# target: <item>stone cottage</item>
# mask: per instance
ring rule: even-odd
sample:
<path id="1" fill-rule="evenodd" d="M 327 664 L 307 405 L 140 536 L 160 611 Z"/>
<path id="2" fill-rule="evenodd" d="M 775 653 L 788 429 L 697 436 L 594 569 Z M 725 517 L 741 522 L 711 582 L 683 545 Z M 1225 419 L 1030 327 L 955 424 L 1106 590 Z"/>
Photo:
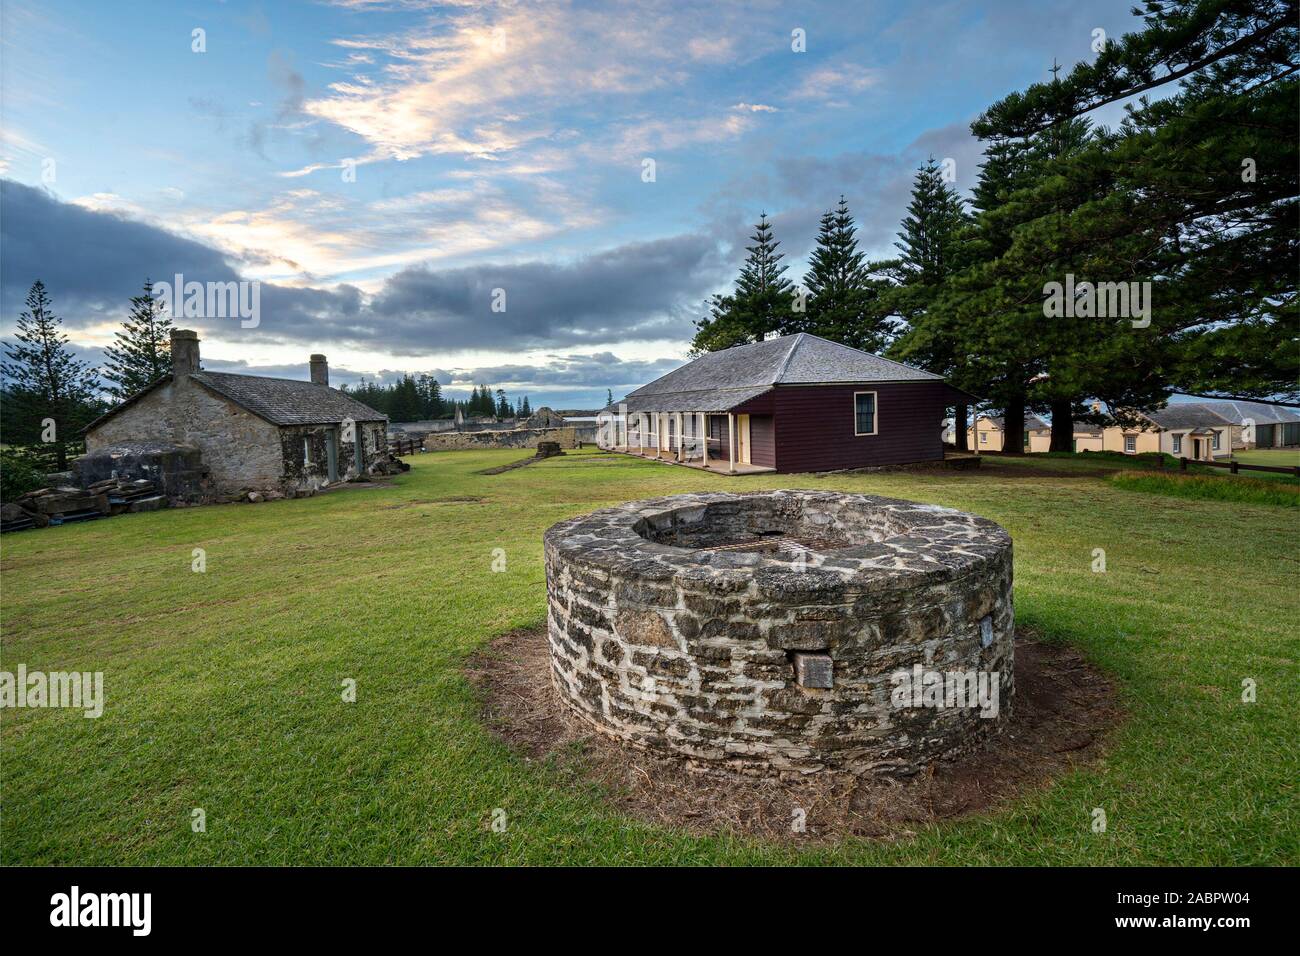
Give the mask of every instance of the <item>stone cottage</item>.
<path id="1" fill-rule="evenodd" d="M 327 484 L 364 474 L 374 465 L 387 461 L 387 417 L 330 386 L 325 355 L 310 356 L 310 381 L 304 381 L 205 371 L 200 366 L 199 339 L 193 330 L 173 330 L 171 337 L 173 372 L 122 402 L 86 427 L 87 459 L 146 441 L 198 449 L 215 495 L 228 496 L 248 490 L 292 493 L 315 490 Z"/>

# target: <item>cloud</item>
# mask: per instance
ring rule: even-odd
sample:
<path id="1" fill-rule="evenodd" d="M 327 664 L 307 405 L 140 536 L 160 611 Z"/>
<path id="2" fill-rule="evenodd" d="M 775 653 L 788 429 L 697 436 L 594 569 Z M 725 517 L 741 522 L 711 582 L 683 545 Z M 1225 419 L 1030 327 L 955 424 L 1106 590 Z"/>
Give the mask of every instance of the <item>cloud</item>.
<path id="1" fill-rule="evenodd" d="M 370 304 L 373 315 L 403 339 L 417 331 L 424 341 L 448 348 L 526 348 L 540 346 L 617 343 L 625 340 L 688 339 L 699 303 L 717 283 L 720 268 L 715 244 L 703 235 L 686 235 L 667 239 L 624 245 L 566 263 L 528 262 L 437 270 L 420 267 L 407 268 L 390 277 Z M 504 290 L 505 312 L 493 312 L 492 305 L 496 289 Z"/>
<path id="2" fill-rule="evenodd" d="M 423 29 L 376 39 L 343 38 L 335 41 L 340 48 L 382 60 L 383 67 L 331 84 L 326 95 L 309 99 L 302 105 L 305 112 L 355 133 L 383 154 L 400 160 L 424 155 L 457 154 L 483 159 L 506 153 L 543 134 L 545 128 L 530 128 L 519 122 L 494 122 L 483 118 L 502 111 L 520 112 L 516 103 L 543 98 L 565 98 L 578 93 L 639 89 L 655 81 L 638 75 L 631 65 L 609 56 L 609 47 L 585 47 L 559 10 L 542 7 L 530 10 L 492 12 L 467 11 L 448 17 L 447 28 L 436 33 Z M 620 45 L 621 29 L 611 35 L 612 45 Z"/>
<path id="3" fill-rule="evenodd" d="M 732 110 L 754 112 L 768 112 L 772 113 L 779 112 L 777 108 L 769 105 L 740 102 L 735 104 L 731 108 Z"/>
<path id="4" fill-rule="evenodd" d="M 715 62 L 725 62 L 730 60 L 734 57 L 735 47 L 735 37 L 696 37 L 689 41 L 687 49 L 691 57 L 697 60 Z"/>
<path id="5" fill-rule="evenodd" d="M 323 94 L 305 99 L 302 110 L 359 136 L 380 156 L 403 160 L 432 155 L 458 155 L 480 160 L 499 160 L 547 141 L 558 127 L 557 113 L 567 108 L 592 109 L 600 104 L 686 83 L 697 64 L 737 63 L 737 33 L 746 32 L 745 57 L 760 53 L 763 25 L 741 8 L 718 9 L 709 4 L 685 5 L 668 18 L 650 7 L 576 8 L 564 3 L 487 4 L 448 11 L 429 23 L 389 35 L 337 38 L 333 43 L 348 54 L 352 74 L 331 84 Z"/>
<path id="6" fill-rule="evenodd" d="M 42 279 L 55 298 L 56 307 L 71 323 L 77 320 L 77 311 L 126 302 L 140 287 L 146 276 L 160 277 L 178 271 L 223 281 L 238 278 L 235 266 L 225 255 L 209 246 L 111 210 L 96 210 L 59 200 L 46 191 L 7 180 L 0 180 L 0 202 L 5 214 L 0 219 L 0 245 L 4 250 L 3 286 L 0 295 L 5 319 L 12 319 L 33 280 Z"/>
<path id="7" fill-rule="evenodd" d="M 429 265 L 409 266 L 384 279 L 371 295 L 348 283 L 327 288 L 261 283 L 261 324 L 247 330 L 226 319 L 186 319 L 186 324 L 216 331 L 226 340 L 271 343 L 338 343 L 361 349 L 416 356 L 475 350 L 609 346 L 630 341 L 689 339 L 700 302 L 723 280 L 724 269 L 715 240 L 704 234 L 685 235 L 622 245 L 566 261 L 524 261 L 439 269 Z M 227 281 L 244 277 L 248 262 L 162 228 L 121 214 L 60 201 L 48 192 L 0 180 L 0 198 L 5 210 L 0 235 L 7 256 L 0 295 L 6 317 L 15 316 L 32 280 L 44 280 L 73 338 L 103 339 L 147 276 L 160 280 L 182 272 L 188 281 Z M 505 289 L 505 312 L 493 312 L 494 289 Z M 457 196 L 424 196 L 431 203 Z"/>
<path id="8" fill-rule="evenodd" d="M 789 95 L 790 100 L 818 100 L 822 101 L 839 100 L 848 95 L 858 94 L 877 84 L 880 78 L 878 71 L 851 63 L 817 67 L 807 74 Z"/>
<path id="9" fill-rule="evenodd" d="M 629 391 L 665 374 L 685 362 L 685 354 L 666 356 L 652 360 L 627 361 L 607 351 L 598 353 L 582 353 L 547 357 L 535 363 L 515 363 L 446 369 L 432 369 L 431 374 L 445 387 L 467 389 L 481 383 L 490 383 L 516 393 L 527 391 L 573 391 L 596 388 L 613 390 L 616 400 Z"/>
<path id="10" fill-rule="evenodd" d="M 721 143 L 737 139 L 755 126 L 753 116 L 736 113 L 730 113 L 722 116 L 672 120 L 648 119 L 626 127 L 615 137 L 615 143 L 606 154 L 609 158 L 626 162 L 660 151 L 670 151 L 698 145 Z M 594 153 L 606 152 L 601 146 Z"/>

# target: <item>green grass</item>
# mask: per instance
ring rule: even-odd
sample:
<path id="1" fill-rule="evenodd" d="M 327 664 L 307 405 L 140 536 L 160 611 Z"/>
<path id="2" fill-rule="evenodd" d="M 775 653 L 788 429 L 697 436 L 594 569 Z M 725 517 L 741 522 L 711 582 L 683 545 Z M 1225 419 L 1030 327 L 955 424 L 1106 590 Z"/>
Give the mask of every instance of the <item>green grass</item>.
<path id="1" fill-rule="evenodd" d="M 1233 475 L 1213 476 L 1149 473 L 1126 471 L 1110 475 L 1111 484 L 1127 490 L 1164 495 L 1187 499 L 1212 500 L 1296 508 L 1300 506 L 1300 485 L 1256 480 Z"/>
<path id="2" fill-rule="evenodd" d="M 1242 463 L 1280 467 L 1295 467 L 1300 466 L 1300 449 L 1294 448 L 1285 449 L 1281 448 L 1272 449 L 1254 449 L 1235 451 L 1232 457 Z"/>
<path id="3" fill-rule="evenodd" d="M 1244 464 L 1294 468 L 1300 465 L 1300 449 L 1253 449 L 1233 452 L 1232 458 Z M 1240 471 L 1237 477 L 1247 476 L 1252 479 L 1266 481 L 1274 483 L 1278 482 L 1300 486 L 1300 477 L 1290 474 Z"/>
<path id="4" fill-rule="evenodd" d="M 726 478 L 629 458 L 574 454 L 489 478 L 473 472 L 519 458 L 518 450 L 419 455 L 396 485 L 272 503 L 175 510 L 4 536 L 0 558 L 0 667 L 104 671 L 107 707 L 98 721 L 59 710 L 0 710 L 0 858 L 4 863 L 171 864 L 521 863 L 1200 864 L 1299 863 L 1296 514 L 1269 506 L 1132 494 L 1105 481 L 1109 465 L 1062 478 L 1057 460 L 992 471 Z M 545 620 L 541 533 L 559 519 L 631 499 L 692 489 L 833 488 L 893 495 L 968 509 L 1001 522 L 1015 538 L 1017 620 L 1054 640 L 1072 643 L 1114 678 L 1128 713 L 1105 760 L 989 816 L 918 828 L 915 837 L 889 843 L 853 839 L 834 846 L 774 846 L 732 835 L 695 836 L 626 818 L 555 763 L 526 761 L 486 731 L 462 669 L 467 656 L 496 635 Z M 492 833 L 488 822 L 498 806 L 509 814 L 506 833 Z M 1092 808 L 1107 812 L 1107 833 L 1090 832 Z M 1242 679 L 1257 682 L 1258 703 L 1241 703 Z M 192 549 L 206 549 L 207 573 L 191 572 Z M 191 832 L 191 809 L 206 811 L 207 833 Z M 357 703 L 341 701 L 343 679 L 357 680 Z M 1106 550 L 1106 573 L 1090 571 L 1097 547 Z M 490 571 L 495 548 L 505 550 L 507 571 Z"/>

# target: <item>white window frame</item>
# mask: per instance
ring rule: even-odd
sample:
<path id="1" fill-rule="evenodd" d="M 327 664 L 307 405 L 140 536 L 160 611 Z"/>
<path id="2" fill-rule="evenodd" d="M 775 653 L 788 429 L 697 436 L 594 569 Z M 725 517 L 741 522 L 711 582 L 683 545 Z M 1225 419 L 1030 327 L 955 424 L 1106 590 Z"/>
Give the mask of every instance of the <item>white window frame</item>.
<path id="1" fill-rule="evenodd" d="M 311 466 L 313 463 L 310 457 L 310 437 L 305 435 L 303 439 L 304 447 L 304 466 Z"/>
<path id="2" fill-rule="evenodd" d="M 1213 434 L 1211 449 L 1214 450 L 1221 450 L 1221 430 L 1212 430 L 1212 436 Z"/>
<path id="3" fill-rule="evenodd" d="M 1182 440 L 1183 436 L 1180 434 L 1175 434 L 1171 436 L 1172 438 L 1172 454 L 1181 454 L 1182 448 Z"/>
<path id="4" fill-rule="evenodd" d="M 865 437 L 877 435 L 879 430 L 879 415 L 878 392 L 874 391 L 854 391 L 853 396 L 853 404 L 852 411 L 854 418 L 854 437 Z M 858 431 L 857 397 L 861 395 L 871 395 L 873 399 L 872 426 L 873 430 L 869 432 L 862 432 Z"/>
<path id="5" fill-rule="evenodd" d="M 1123 436 L 1124 440 L 1124 452 L 1127 454 L 1131 453 L 1136 454 L 1136 435 L 1127 434 Z"/>
<path id="6" fill-rule="evenodd" d="M 988 444 L 988 431 L 980 431 L 979 434 L 979 444 Z"/>

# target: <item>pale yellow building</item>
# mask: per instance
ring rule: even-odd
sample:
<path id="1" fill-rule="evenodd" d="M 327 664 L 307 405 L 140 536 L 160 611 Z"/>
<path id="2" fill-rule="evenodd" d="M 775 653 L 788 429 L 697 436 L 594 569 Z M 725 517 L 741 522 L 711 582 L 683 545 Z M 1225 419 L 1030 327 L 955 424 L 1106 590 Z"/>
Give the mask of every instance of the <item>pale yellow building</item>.
<path id="1" fill-rule="evenodd" d="M 1077 427 L 1074 436 L 1076 451 L 1101 450 L 1127 454 L 1160 453 L 1201 461 L 1230 456 L 1233 449 L 1247 447 L 1242 439 L 1242 426 L 1234 422 L 1209 403 L 1175 403 L 1155 412 L 1139 413 L 1140 424 L 1132 426 L 1111 425 L 1101 429 Z"/>
<path id="2" fill-rule="evenodd" d="M 971 450 L 979 452 L 999 452 L 1003 450 L 1004 440 L 1004 418 L 1000 416 L 977 415 L 973 424 L 967 430 L 968 445 Z M 1024 443 L 1023 451 L 1032 453 L 1047 452 L 1050 447 L 1050 426 L 1035 415 L 1026 415 L 1025 420 Z"/>
<path id="3" fill-rule="evenodd" d="M 1104 430 L 1098 426 L 1076 423 L 1073 435 L 1073 451 L 1078 452 L 1091 451 L 1098 452 L 1103 450 L 1104 440 Z"/>

